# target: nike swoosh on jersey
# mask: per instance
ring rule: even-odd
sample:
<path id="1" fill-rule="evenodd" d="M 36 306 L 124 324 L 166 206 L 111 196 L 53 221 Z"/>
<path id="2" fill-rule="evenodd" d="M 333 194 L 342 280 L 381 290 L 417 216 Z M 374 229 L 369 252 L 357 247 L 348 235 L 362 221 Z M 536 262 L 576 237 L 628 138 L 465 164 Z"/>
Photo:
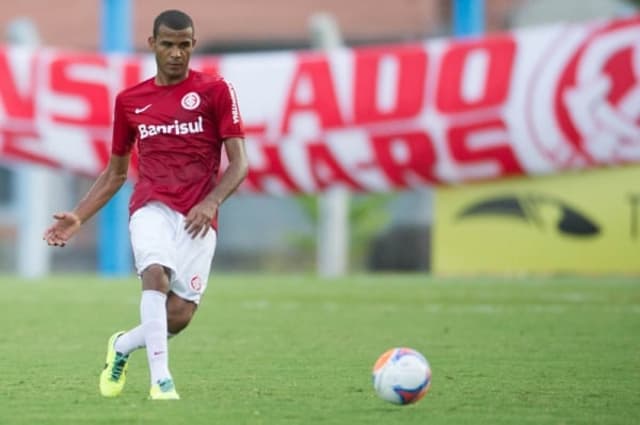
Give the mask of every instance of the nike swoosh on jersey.
<path id="1" fill-rule="evenodd" d="M 151 104 L 149 104 L 141 108 L 135 108 L 134 112 L 136 113 L 134 114 L 139 114 L 145 111 L 153 105 Z"/>

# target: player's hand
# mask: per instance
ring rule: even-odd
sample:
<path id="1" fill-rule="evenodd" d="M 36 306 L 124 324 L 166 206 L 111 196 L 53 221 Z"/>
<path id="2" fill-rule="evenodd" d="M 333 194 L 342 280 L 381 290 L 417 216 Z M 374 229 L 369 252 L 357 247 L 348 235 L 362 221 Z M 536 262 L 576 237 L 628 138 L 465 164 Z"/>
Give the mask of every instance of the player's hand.
<path id="1" fill-rule="evenodd" d="M 74 235 L 81 225 L 81 220 L 74 212 L 62 212 L 52 215 L 56 222 L 44 232 L 43 239 L 51 246 L 58 246 L 62 247 L 65 246 L 69 239 Z"/>
<path id="2" fill-rule="evenodd" d="M 192 239 L 194 239 L 200 235 L 203 239 L 210 229 L 212 220 L 217 212 L 217 205 L 213 203 L 205 201 L 202 201 L 194 206 L 189 212 L 185 219 L 185 229 Z"/>

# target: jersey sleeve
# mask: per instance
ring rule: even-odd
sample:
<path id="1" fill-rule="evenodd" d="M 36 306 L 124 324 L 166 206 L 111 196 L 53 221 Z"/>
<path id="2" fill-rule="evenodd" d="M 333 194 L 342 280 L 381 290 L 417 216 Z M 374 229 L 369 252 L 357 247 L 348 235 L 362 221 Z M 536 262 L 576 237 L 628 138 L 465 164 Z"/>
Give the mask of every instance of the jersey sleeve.
<path id="1" fill-rule="evenodd" d="M 111 152 L 116 155 L 123 156 L 129 154 L 133 146 L 135 139 L 135 133 L 131 127 L 129 126 L 120 95 L 118 95 L 115 100 L 113 129 L 112 138 L 112 147 Z"/>
<path id="2" fill-rule="evenodd" d="M 244 132 L 243 125 L 239 109 L 236 93 L 232 85 L 224 79 L 216 91 L 216 99 L 214 103 L 215 111 L 217 118 L 218 127 L 217 131 L 222 139 L 233 137 L 244 137 Z"/>

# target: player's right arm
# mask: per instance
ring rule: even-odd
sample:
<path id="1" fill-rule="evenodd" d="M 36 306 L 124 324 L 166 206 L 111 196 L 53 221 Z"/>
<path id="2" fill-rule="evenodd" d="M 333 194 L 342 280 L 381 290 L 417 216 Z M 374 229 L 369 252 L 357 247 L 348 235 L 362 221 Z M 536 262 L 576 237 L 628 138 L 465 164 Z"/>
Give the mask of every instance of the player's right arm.
<path id="1" fill-rule="evenodd" d="M 54 215 L 55 223 L 45 231 L 43 238 L 49 245 L 58 246 L 64 246 L 69 239 L 75 234 L 81 225 L 93 216 L 97 212 L 110 200 L 126 181 L 130 159 L 131 150 L 135 139 L 135 135 L 127 120 L 126 114 L 122 102 L 122 98 L 119 94 L 115 99 L 112 145 L 111 155 L 107 167 L 103 170 L 87 193 L 72 211 L 55 213 Z"/>
<path id="2" fill-rule="evenodd" d="M 56 246 L 64 246 L 71 237 L 76 233 L 80 226 L 94 215 L 110 200 L 126 181 L 130 157 L 129 153 L 123 156 L 112 154 L 107 167 L 103 170 L 87 193 L 72 211 L 55 213 L 52 217 L 56 220 L 53 225 L 46 230 L 43 238 L 49 245 Z"/>

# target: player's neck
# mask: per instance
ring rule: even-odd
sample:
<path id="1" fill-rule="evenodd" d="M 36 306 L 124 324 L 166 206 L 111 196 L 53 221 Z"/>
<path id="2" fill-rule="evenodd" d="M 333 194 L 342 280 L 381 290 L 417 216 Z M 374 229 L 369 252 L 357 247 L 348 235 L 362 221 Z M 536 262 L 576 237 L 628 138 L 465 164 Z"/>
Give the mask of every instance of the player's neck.
<path id="1" fill-rule="evenodd" d="M 155 77 L 155 84 L 159 86 L 166 86 L 178 84 L 186 80 L 189 76 L 189 70 L 183 76 L 177 77 L 170 77 L 161 73 L 157 73 Z"/>

